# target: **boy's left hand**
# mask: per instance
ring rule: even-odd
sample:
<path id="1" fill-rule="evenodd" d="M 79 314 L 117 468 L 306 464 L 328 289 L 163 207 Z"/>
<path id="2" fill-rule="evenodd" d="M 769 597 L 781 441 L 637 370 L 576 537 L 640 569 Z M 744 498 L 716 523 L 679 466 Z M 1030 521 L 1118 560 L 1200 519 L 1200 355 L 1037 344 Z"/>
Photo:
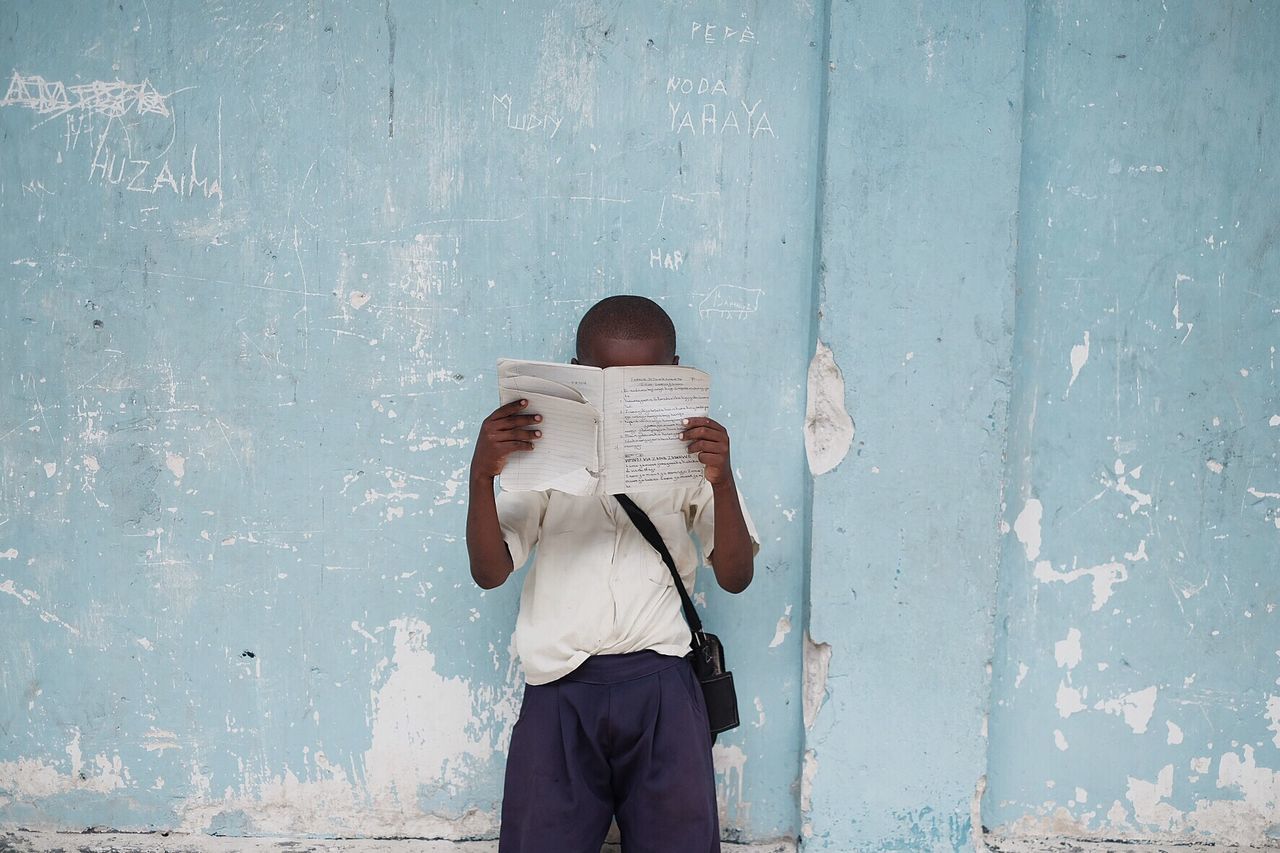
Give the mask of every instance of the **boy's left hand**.
<path id="1" fill-rule="evenodd" d="M 714 486 L 732 483 L 732 471 L 730 465 L 730 443 L 726 428 L 708 417 L 691 417 L 686 419 L 681 438 L 689 443 L 688 449 L 690 453 L 696 453 L 698 458 L 705 466 L 706 479 Z"/>

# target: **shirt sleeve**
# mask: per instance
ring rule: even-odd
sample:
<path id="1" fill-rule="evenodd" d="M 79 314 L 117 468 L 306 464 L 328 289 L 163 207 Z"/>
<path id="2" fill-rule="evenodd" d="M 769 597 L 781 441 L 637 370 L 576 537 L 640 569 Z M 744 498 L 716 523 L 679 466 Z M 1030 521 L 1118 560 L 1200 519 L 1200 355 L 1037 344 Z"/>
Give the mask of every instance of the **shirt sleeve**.
<path id="1" fill-rule="evenodd" d="M 549 498 L 547 491 L 510 491 L 500 490 L 495 498 L 498 517 L 504 540 L 510 553 L 514 570 L 520 569 L 525 563 L 538 540 L 542 522 Z"/>
<path id="2" fill-rule="evenodd" d="M 689 499 L 688 510 L 691 514 L 691 529 L 697 536 L 702 545 L 702 557 L 705 562 L 709 562 L 711 553 L 714 549 L 714 523 L 715 511 L 713 490 L 711 484 L 705 481 L 693 492 Z M 738 500 L 751 542 L 753 557 L 758 554 L 761 544 L 757 530 L 740 491 L 738 491 Z"/>

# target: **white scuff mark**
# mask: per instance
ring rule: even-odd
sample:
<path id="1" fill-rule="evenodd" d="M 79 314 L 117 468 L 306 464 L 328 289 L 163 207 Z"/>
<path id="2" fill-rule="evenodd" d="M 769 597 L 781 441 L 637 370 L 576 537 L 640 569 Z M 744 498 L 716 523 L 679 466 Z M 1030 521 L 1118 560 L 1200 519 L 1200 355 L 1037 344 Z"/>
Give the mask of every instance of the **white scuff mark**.
<path id="1" fill-rule="evenodd" d="M 1040 583 L 1061 582 L 1069 584 L 1082 577 L 1089 576 L 1093 577 L 1092 586 L 1093 599 L 1091 610 L 1096 612 L 1108 601 L 1113 593 L 1115 584 L 1126 581 L 1129 574 L 1124 564 L 1113 561 L 1085 568 L 1074 568 L 1068 572 L 1060 572 L 1054 569 L 1049 561 L 1041 560 L 1035 565 L 1034 576 Z"/>
<path id="2" fill-rule="evenodd" d="M 1055 642 L 1054 654 L 1057 666 L 1072 669 L 1082 660 L 1081 633 L 1078 629 L 1070 627 L 1066 639 Z"/>
<path id="3" fill-rule="evenodd" d="M 1274 427 L 1280 427 L 1280 414 L 1276 414 L 1269 417 L 1269 426 Z"/>
<path id="4" fill-rule="evenodd" d="M 750 803 L 744 801 L 745 786 L 744 775 L 747 758 L 741 746 L 716 743 L 712 748 L 713 761 L 717 780 L 717 798 L 722 814 L 722 821 L 742 819 L 749 813 Z"/>
<path id="5" fill-rule="evenodd" d="M 757 713 L 757 719 L 752 725 L 758 729 L 764 727 L 766 720 L 766 716 L 763 703 L 762 698 L 758 696 L 754 698 L 753 704 Z"/>
<path id="6" fill-rule="evenodd" d="M 982 820 L 982 802 L 987 786 L 987 777 L 985 773 L 978 777 L 970 802 L 970 843 L 975 853 L 986 853 L 990 849 L 985 845 L 984 834 L 984 828 Z"/>
<path id="7" fill-rule="evenodd" d="M 1172 796 L 1173 786 L 1173 764 L 1167 764 L 1159 772 L 1155 782 L 1150 782 L 1130 776 L 1127 777 L 1128 787 L 1126 798 L 1133 804 L 1134 818 L 1137 823 L 1163 831 L 1172 830 L 1177 822 L 1182 819 L 1183 813 L 1169 804 L 1161 801 Z"/>
<path id="8" fill-rule="evenodd" d="M 1090 331 L 1084 330 L 1083 344 L 1077 344 L 1072 346 L 1069 357 L 1071 369 L 1071 375 L 1065 396 L 1069 396 L 1070 389 L 1076 380 L 1082 368 L 1086 363 L 1089 357 L 1090 341 Z"/>
<path id="9" fill-rule="evenodd" d="M 166 452 L 166 465 L 177 480 L 181 480 L 185 475 L 185 457 L 174 453 Z"/>
<path id="10" fill-rule="evenodd" d="M 8 594 L 16 598 L 24 605 L 29 605 L 31 600 L 40 598 L 35 591 L 29 589 L 25 589 L 20 592 L 16 589 L 16 585 L 12 579 L 7 579 L 2 583 L 0 583 L 0 591 Z M 16 549 L 10 549 L 13 553 L 13 557 L 8 557 L 11 559 L 17 556 Z M 4 554 L 0 554 L 0 556 L 5 556 L 8 552 Z"/>
<path id="11" fill-rule="evenodd" d="M 465 481 L 464 475 L 468 468 L 464 466 L 453 471 L 449 478 L 444 485 L 444 491 L 442 495 L 435 500 L 435 505 L 441 505 L 455 499 L 458 491 Z"/>
<path id="12" fill-rule="evenodd" d="M 1167 731 L 1167 744 L 1172 745 L 1177 745 L 1182 743 L 1184 739 L 1184 735 L 1182 730 L 1178 725 L 1171 721 L 1166 721 Z"/>
<path id="13" fill-rule="evenodd" d="M 1280 771 L 1257 765 L 1253 746 L 1244 744 L 1243 757 L 1231 751 L 1220 757 L 1217 787 L 1221 789 L 1233 789 L 1237 796 L 1220 800 L 1198 799 L 1194 810 L 1187 815 L 1186 825 L 1193 830 L 1230 839 L 1236 845 L 1269 848 L 1275 845 L 1274 829 L 1277 811 L 1280 807 Z"/>
<path id="14" fill-rule="evenodd" d="M 1280 492 L 1263 492 L 1251 486 L 1247 488 L 1247 492 L 1254 497 L 1263 498 L 1275 498 L 1280 499 Z"/>
<path id="15" fill-rule="evenodd" d="M 1075 789 L 1074 796 L 1077 803 L 1084 806 L 1088 801 L 1088 793 L 1086 789 L 1077 786 Z"/>
<path id="16" fill-rule="evenodd" d="M 0 559 L 13 560 L 19 556 L 19 551 L 15 548 L 11 547 L 0 553 Z"/>
<path id="17" fill-rule="evenodd" d="M 812 795 L 814 783 L 818 770 L 818 763 L 815 749 L 810 748 L 805 750 L 803 760 L 800 789 L 800 805 L 802 820 L 802 834 L 806 837 L 812 836 L 812 826 L 810 820 L 812 809 Z"/>
<path id="18" fill-rule="evenodd" d="M 348 301 L 349 305 L 354 309 L 360 309 L 369 301 L 370 295 L 364 291 L 354 290 L 349 294 Z"/>
<path id="19" fill-rule="evenodd" d="M 1214 473 L 1220 474 L 1224 469 L 1224 465 L 1219 460 L 1209 459 L 1206 462 L 1206 467 Z"/>
<path id="20" fill-rule="evenodd" d="M 1075 688 L 1065 681 L 1061 681 L 1056 694 L 1055 704 L 1061 718 L 1069 718 L 1072 714 L 1085 711 L 1086 707 L 1083 701 L 1083 692 Z"/>
<path id="21" fill-rule="evenodd" d="M 1069 746 L 1065 736 L 1061 730 L 1054 729 L 1054 734 L 1055 746 L 1061 751 L 1067 751 Z"/>
<path id="22" fill-rule="evenodd" d="M 1015 679 L 1015 688 L 1019 688 L 1029 671 L 1029 667 L 1023 662 L 1019 662 L 1018 669 L 1018 673 Z"/>
<path id="23" fill-rule="evenodd" d="M 784 614 L 778 620 L 775 630 L 775 634 L 769 645 L 770 649 L 781 645 L 785 638 L 789 633 L 791 629 L 791 621 L 790 617 L 793 607 L 789 603 L 785 608 Z"/>
<path id="24" fill-rule="evenodd" d="M 81 731 L 73 727 L 71 740 L 65 749 L 68 757 L 68 768 L 65 773 L 60 767 L 37 758 L 22 758 L 12 761 L 0 761 L 0 790 L 4 790 L 9 798 L 8 802 L 33 803 L 45 798 L 81 791 L 104 794 L 130 786 L 131 778 L 119 755 L 97 754 L 86 767 L 80 748 Z"/>
<path id="25" fill-rule="evenodd" d="M 1280 749 L 1280 696 L 1274 695 L 1268 697 L 1266 708 L 1266 715 L 1269 722 L 1268 729 L 1273 732 L 1272 742 L 1277 749 Z"/>
<path id="26" fill-rule="evenodd" d="M 147 651 L 152 651 L 154 647 L 153 643 L 146 637 L 136 637 L 135 642 Z"/>
<path id="27" fill-rule="evenodd" d="M 57 471 L 57 464 L 53 462 L 43 463 L 43 469 L 47 478 L 51 478 L 55 476 Z"/>
<path id="28" fill-rule="evenodd" d="M 430 627 L 417 618 L 407 617 L 390 621 L 392 654 L 373 665 L 365 723 L 372 739 L 369 749 L 345 763 L 334 763 L 318 749 L 310 753 L 302 765 L 272 776 L 246 769 L 216 795 L 211 778 L 194 756 L 190 763 L 191 793 L 178 806 L 181 832 L 205 832 L 221 812 L 242 810 L 257 831 L 265 835 L 309 834 L 385 835 L 392 819 L 396 836 L 458 840 L 495 835 L 496 815 L 484 809 L 469 810 L 458 818 L 420 811 L 419 804 L 423 789 L 454 791 L 472 782 L 475 771 L 491 762 L 496 752 L 505 751 L 519 707 L 518 692 L 523 682 L 513 650 L 509 646 L 505 678 L 498 677 L 499 685 L 473 684 L 460 677 L 437 674 L 435 657 L 427 645 Z M 495 652 L 492 665 L 500 675 L 502 664 Z"/>
<path id="29" fill-rule="evenodd" d="M 149 751 L 158 751 L 162 756 L 165 749 L 181 749 L 181 745 L 178 743 L 176 734 L 170 731 L 159 729 L 152 726 L 143 739 L 142 746 Z"/>
<path id="30" fill-rule="evenodd" d="M 1142 539 L 1136 551 L 1132 552 L 1125 552 L 1124 556 L 1126 560 L 1131 562 L 1146 561 L 1150 561 L 1145 549 L 1146 543 L 1146 539 Z"/>
<path id="31" fill-rule="evenodd" d="M 1014 522 L 1014 529 L 1015 535 L 1022 544 L 1028 560 L 1036 560 L 1040 554 L 1042 537 L 1041 524 L 1043 509 L 1040 500 L 1033 498 L 1029 498 Z"/>
<path id="32" fill-rule="evenodd" d="M 363 628 L 358 621 L 353 620 L 350 626 L 352 630 L 359 634 L 371 643 L 377 644 L 378 641 L 376 637 Z"/>
<path id="33" fill-rule="evenodd" d="M 805 431 L 806 455 L 811 473 L 816 476 L 834 469 L 846 456 L 854 438 L 855 426 L 846 408 L 844 379 L 831 350 L 819 340 L 815 354 L 808 368 Z"/>
<path id="34" fill-rule="evenodd" d="M 1174 293 L 1175 300 L 1172 311 L 1173 316 L 1175 323 L 1175 329 L 1179 330 L 1185 327 L 1186 333 L 1180 343 L 1184 343 L 1189 336 L 1194 326 L 1194 322 L 1185 322 L 1181 319 L 1180 312 L 1180 306 L 1179 287 L 1182 282 L 1187 281 L 1192 281 L 1191 277 L 1181 273 L 1175 274 Z"/>
<path id="35" fill-rule="evenodd" d="M 1117 698 L 1099 701 L 1093 706 L 1094 710 L 1101 710 L 1107 713 L 1122 716 L 1125 722 L 1136 735 L 1145 733 L 1153 714 L 1158 692 L 1155 685 L 1142 690 L 1125 694 Z"/>
<path id="36" fill-rule="evenodd" d="M 803 719 L 806 730 L 811 729 L 826 697 L 826 687 L 832 650 L 830 643 L 815 643 L 806 630 L 804 641 L 803 658 Z"/>
<path id="37" fill-rule="evenodd" d="M 92 455 L 87 455 L 83 457 L 83 463 L 86 469 L 90 473 L 97 473 L 100 469 L 100 464 L 96 457 Z"/>

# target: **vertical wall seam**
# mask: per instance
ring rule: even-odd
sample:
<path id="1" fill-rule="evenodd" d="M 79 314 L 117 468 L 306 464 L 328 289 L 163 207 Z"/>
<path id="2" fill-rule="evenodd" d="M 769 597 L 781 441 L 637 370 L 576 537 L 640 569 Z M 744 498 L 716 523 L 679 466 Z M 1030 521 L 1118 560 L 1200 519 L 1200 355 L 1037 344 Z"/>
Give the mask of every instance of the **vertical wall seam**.
<path id="1" fill-rule="evenodd" d="M 813 225 L 809 327 L 807 354 L 810 359 L 816 351 L 819 334 L 824 289 L 823 272 L 823 228 L 827 186 L 827 162 L 831 69 L 832 0 L 823 0 L 819 36 L 821 43 L 818 94 L 813 205 Z M 803 533 L 802 615 L 799 621 L 803 628 L 801 642 L 797 644 L 801 654 L 801 671 L 804 672 L 803 657 L 811 637 L 814 503 L 815 478 L 807 465 L 807 453 L 803 467 L 805 481 L 803 509 L 805 522 Z M 803 829 L 806 817 L 802 804 L 804 783 L 796 789 L 795 813 L 798 841 L 803 846 Z M 801 765 L 809 748 L 809 733 L 802 720 L 799 743 Z M 803 416 L 807 418 L 807 399 Z M 805 687 L 802 676 L 802 698 Z"/>
<path id="2" fill-rule="evenodd" d="M 1009 361 L 1009 383 L 1001 441 L 1000 467 L 1002 480 L 992 530 L 998 530 L 1003 516 L 1007 513 L 1008 487 L 1014 471 L 1009 458 L 1013 421 L 1025 383 L 1018 382 L 1019 300 L 1024 266 L 1021 262 L 1024 241 L 1022 212 L 1028 189 L 1025 185 L 1027 153 L 1028 107 L 1031 83 L 1028 62 L 1032 45 L 1032 2 L 1022 3 L 1023 45 L 1021 63 L 1021 91 L 1019 104 L 1018 153 L 1012 231 L 1012 258 Z M 994 583 L 992 587 L 990 633 L 991 672 L 987 679 L 984 713 L 989 721 L 995 699 L 995 682 L 999 658 L 1006 652 L 1006 644 L 1000 640 L 998 628 L 1001 612 L 1002 577 L 1005 571 L 1004 536 L 998 534 L 996 538 Z M 991 763 L 991 738 L 989 728 L 985 738 L 983 767 L 980 783 L 985 790 L 990 788 L 987 776 Z M 977 824 L 973 829 L 975 842 L 981 842 L 986 831 L 981 792 L 975 805 Z M 975 848 L 981 850 L 986 848 L 975 843 Z"/>

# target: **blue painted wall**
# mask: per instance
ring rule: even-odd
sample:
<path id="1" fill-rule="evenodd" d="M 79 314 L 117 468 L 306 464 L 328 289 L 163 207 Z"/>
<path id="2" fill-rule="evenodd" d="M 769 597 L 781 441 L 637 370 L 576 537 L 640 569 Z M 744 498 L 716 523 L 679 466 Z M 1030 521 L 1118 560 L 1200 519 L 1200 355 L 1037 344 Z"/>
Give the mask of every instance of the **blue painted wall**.
<path id="1" fill-rule="evenodd" d="M 1024 831 L 1217 837 L 1258 844 L 1280 840 L 1280 554 L 1280 413 L 1275 354 L 1280 342 L 1280 271 L 1275 80 L 1280 79 L 1280 8 L 1267 3 L 1170 3 L 1160 6 L 1036 5 L 1029 15 L 1014 380 L 1008 442 L 1007 535 L 1003 552 L 986 818 L 994 826 Z"/>
<path id="2" fill-rule="evenodd" d="M 476 837 L 494 832 L 505 749 L 522 682 L 509 653 L 519 583 L 485 595 L 470 582 L 461 535 L 472 433 L 497 400 L 493 361 L 501 355 L 568 360 L 577 317 L 600 296 L 639 291 L 661 300 L 679 325 L 682 360 L 714 374 L 713 410 L 732 430 L 739 481 L 766 541 L 749 595 L 706 594 L 708 622 L 725 637 L 742 693 L 745 724 L 716 747 L 727 833 L 757 839 L 796 833 L 801 639 L 805 477 L 801 432 L 812 254 L 818 17 L 812 10 L 735 4 L 240 3 L 197 6 L 152 1 L 78 6 L 74 15 L 36 3 L 2 9 L 7 96 L 0 110 L 3 297 L 0 301 L 0 649 L 0 816 L 7 825 Z"/>
<path id="3" fill-rule="evenodd" d="M 461 534 L 471 435 L 494 403 L 497 356 L 568 359 L 579 314 L 606 293 L 641 292 L 663 301 L 681 329 L 681 358 L 714 374 L 713 405 L 733 434 L 739 480 L 766 541 L 751 590 L 731 598 L 703 578 L 707 619 L 727 641 L 746 719 L 715 750 L 727 836 L 745 841 L 800 837 L 810 850 L 944 850 L 980 847 L 982 823 L 1006 846 L 1053 834 L 1255 842 L 1277 835 L 1280 734 L 1276 345 L 1280 299 L 1272 139 L 1280 16 L 1268 4 L 920 3 L 425 3 L 115 4 L 60 10 L 25 2 L 1 8 L 0 217 L 0 826 L 490 838 L 521 680 L 509 646 L 519 585 L 484 593 L 469 581 Z"/>
<path id="4" fill-rule="evenodd" d="M 806 739 L 811 796 L 806 820 L 807 850 L 958 849 L 971 844 L 973 805 L 983 771 L 993 593 L 999 552 L 997 527 L 1010 370 L 1020 119 L 1023 10 L 1017 2 L 986 4 L 944 3 L 915 8 L 872 3 L 832 4 L 817 333 L 842 372 L 854 435 L 842 464 L 813 482 L 811 634 L 830 653 L 823 704 Z"/>

